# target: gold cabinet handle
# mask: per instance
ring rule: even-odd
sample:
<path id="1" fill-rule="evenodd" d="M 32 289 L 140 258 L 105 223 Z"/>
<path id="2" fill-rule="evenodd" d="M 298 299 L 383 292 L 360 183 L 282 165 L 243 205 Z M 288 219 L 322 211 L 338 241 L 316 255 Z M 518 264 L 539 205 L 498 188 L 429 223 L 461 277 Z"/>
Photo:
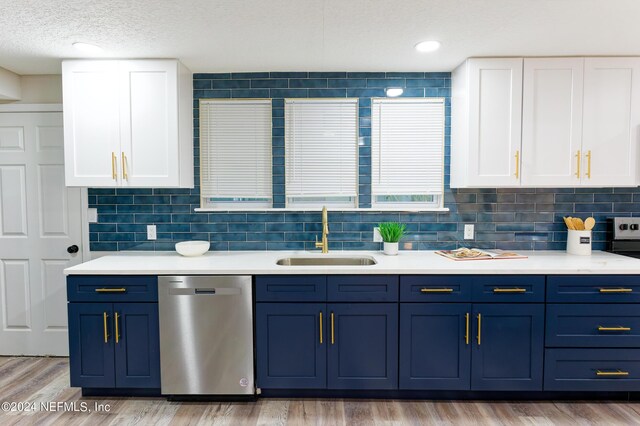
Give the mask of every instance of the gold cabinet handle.
<path id="1" fill-rule="evenodd" d="M 519 288 L 515 287 L 517 288 L 494 288 L 493 291 L 495 293 L 526 293 L 527 290 L 523 288 Z"/>
<path id="2" fill-rule="evenodd" d="M 116 159 L 116 155 L 113 151 L 112 154 L 112 159 L 111 163 L 112 167 L 112 178 L 113 180 L 117 180 L 117 170 Z"/>
<path id="3" fill-rule="evenodd" d="M 580 178 L 581 159 L 581 152 L 582 151 L 578 150 L 576 155 L 577 161 L 577 170 L 575 174 L 577 178 Z"/>
<path id="4" fill-rule="evenodd" d="M 606 371 L 596 370 L 596 375 L 599 376 L 628 376 L 630 372 L 619 370 L 619 369 L 615 371 Z"/>
<path id="5" fill-rule="evenodd" d="M 108 327 L 107 323 L 108 315 L 105 311 L 103 314 L 104 333 L 104 343 L 108 343 L 108 337 L 109 339 L 108 331 Z"/>
<path id="6" fill-rule="evenodd" d="M 449 293 L 453 292 L 453 288 L 422 288 L 420 291 L 423 293 Z"/>
<path id="7" fill-rule="evenodd" d="M 515 156 L 515 177 L 518 178 L 519 178 L 520 157 L 520 155 L 519 150 L 517 150 Z"/>
<path id="8" fill-rule="evenodd" d="M 629 293 L 633 292 L 633 289 L 629 288 L 600 288 L 599 291 L 601 293 Z"/>
<path id="9" fill-rule="evenodd" d="M 465 320 L 466 324 L 465 329 L 465 344 L 468 345 L 469 345 L 469 325 L 470 315 L 471 314 L 467 313 L 465 315 Z"/>
<path id="10" fill-rule="evenodd" d="M 127 161 L 126 156 L 124 152 L 121 153 L 122 169 L 122 176 L 124 180 L 128 180 L 127 167 L 126 168 Z"/>
<path id="11" fill-rule="evenodd" d="M 479 347 L 481 344 L 481 315 L 482 314 L 478 313 L 477 318 L 478 327 L 477 334 L 477 343 Z"/>
<path id="12" fill-rule="evenodd" d="M 125 288 L 97 288 L 96 287 L 95 292 L 100 293 L 125 293 L 127 289 Z"/>
<path id="13" fill-rule="evenodd" d="M 591 179 L 591 163 L 592 155 L 590 150 L 588 150 L 586 155 L 587 161 L 587 170 L 586 174 L 587 178 Z"/>
<path id="14" fill-rule="evenodd" d="M 321 312 L 319 312 L 319 335 L 320 333 L 319 339 L 319 343 L 322 344 L 323 344 L 323 313 Z"/>
<path id="15" fill-rule="evenodd" d="M 119 323 L 118 325 L 119 319 L 119 315 L 117 312 L 114 314 L 115 332 L 115 342 L 118 343 L 119 343 L 120 336 L 119 333 Z"/>
<path id="16" fill-rule="evenodd" d="M 631 331 L 631 328 L 629 327 L 622 326 L 608 327 L 602 326 L 598 326 L 598 331 Z"/>
<path id="17" fill-rule="evenodd" d="M 335 329 L 334 318 L 334 314 L 332 311 L 330 315 L 331 325 L 331 343 L 332 345 L 335 344 Z"/>

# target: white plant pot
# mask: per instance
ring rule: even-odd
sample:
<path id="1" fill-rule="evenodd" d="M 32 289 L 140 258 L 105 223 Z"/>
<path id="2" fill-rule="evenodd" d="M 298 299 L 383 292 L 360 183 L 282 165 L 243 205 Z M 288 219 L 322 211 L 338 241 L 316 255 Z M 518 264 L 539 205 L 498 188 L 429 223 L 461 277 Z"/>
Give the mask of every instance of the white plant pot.
<path id="1" fill-rule="evenodd" d="M 399 243 L 397 242 L 384 242 L 383 245 L 383 253 L 386 255 L 398 255 L 398 251 Z"/>

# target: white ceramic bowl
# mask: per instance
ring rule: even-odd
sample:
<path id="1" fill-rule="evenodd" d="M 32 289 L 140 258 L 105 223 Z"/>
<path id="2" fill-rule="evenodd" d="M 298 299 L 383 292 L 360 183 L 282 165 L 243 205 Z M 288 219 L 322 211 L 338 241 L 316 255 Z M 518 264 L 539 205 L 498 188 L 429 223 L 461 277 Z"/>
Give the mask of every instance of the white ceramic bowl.
<path id="1" fill-rule="evenodd" d="M 209 250 L 210 246 L 210 242 L 206 241 L 186 241 L 180 242 L 175 244 L 175 249 L 180 255 L 188 257 L 192 257 L 199 256 L 203 254 Z"/>

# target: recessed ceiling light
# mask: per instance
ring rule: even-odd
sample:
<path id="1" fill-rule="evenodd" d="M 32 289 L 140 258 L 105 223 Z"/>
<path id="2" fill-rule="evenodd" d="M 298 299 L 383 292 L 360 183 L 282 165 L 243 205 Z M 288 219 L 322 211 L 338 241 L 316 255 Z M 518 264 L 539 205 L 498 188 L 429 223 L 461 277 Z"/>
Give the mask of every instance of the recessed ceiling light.
<path id="1" fill-rule="evenodd" d="M 387 96 L 390 97 L 396 97 L 402 95 L 403 91 L 403 89 L 401 88 L 387 88 L 386 91 Z"/>
<path id="2" fill-rule="evenodd" d="M 440 48 L 440 42 L 433 40 L 429 40 L 431 41 L 424 41 L 419 43 L 415 45 L 415 49 L 419 52 L 432 52 Z"/>
<path id="3" fill-rule="evenodd" d="M 102 48 L 96 45 L 91 44 L 82 42 L 74 42 L 72 45 L 74 48 L 85 53 L 94 54 L 98 54 L 102 52 L 103 50 Z"/>

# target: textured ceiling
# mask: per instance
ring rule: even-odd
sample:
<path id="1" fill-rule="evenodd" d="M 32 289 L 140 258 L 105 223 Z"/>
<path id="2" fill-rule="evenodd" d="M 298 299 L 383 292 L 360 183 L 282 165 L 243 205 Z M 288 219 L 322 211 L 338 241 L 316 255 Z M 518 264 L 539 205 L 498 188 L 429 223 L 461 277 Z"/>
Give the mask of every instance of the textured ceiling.
<path id="1" fill-rule="evenodd" d="M 253 71 L 258 70 L 347 70 L 449 71 L 468 56 L 538 55 L 640 55 L 640 1 L 633 0 L 174 0 L 0 0 L 0 66 L 20 74 L 60 73 L 60 58 L 81 57 L 71 46 L 71 42 L 80 41 L 98 44 L 105 49 L 104 57 L 180 58 L 193 72 Z M 417 54 L 413 48 L 414 43 L 427 39 L 438 39 L 443 46 L 437 53 Z"/>

